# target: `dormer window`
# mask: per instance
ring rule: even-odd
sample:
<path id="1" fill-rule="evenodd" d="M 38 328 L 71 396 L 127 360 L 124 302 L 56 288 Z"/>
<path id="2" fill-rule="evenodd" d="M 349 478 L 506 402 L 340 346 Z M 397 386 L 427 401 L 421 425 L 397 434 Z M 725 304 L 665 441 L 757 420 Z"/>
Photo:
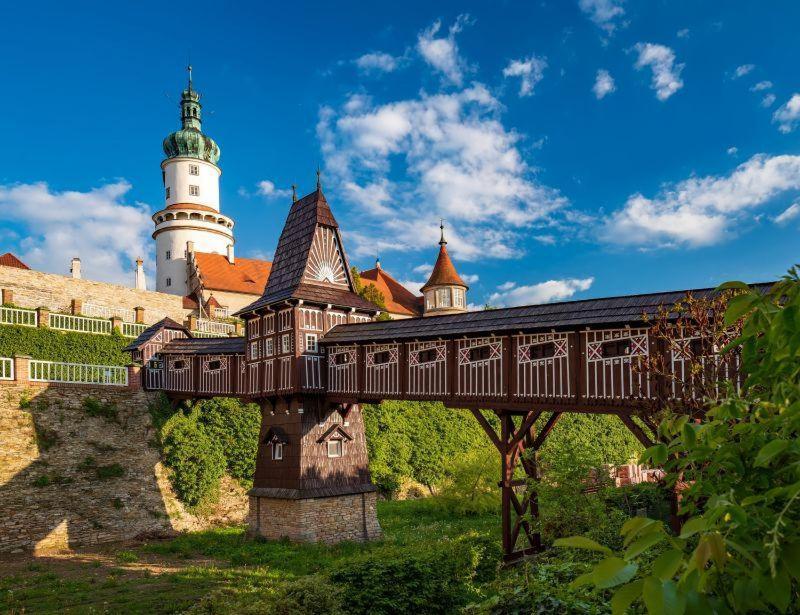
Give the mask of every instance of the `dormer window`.
<path id="1" fill-rule="evenodd" d="M 189 174 L 192 175 L 198 176 L 199 174 L 199 166 L 194 164 L 190 164 L 189 167 Z"/>
<path id="2" fill-rule="evenodd" d="M 327 456 L 330 458 L 335 458 L 342 457 L 343 453 L 343 442 L 339 438 L 334 440 L 329 440 L 327 443 Z"/>
<path id="3" fill-rule="evenodd" d="M 284 443 L 276 441 L 272 443 L 272 460 L 283 460 L 283 449 Z"/>

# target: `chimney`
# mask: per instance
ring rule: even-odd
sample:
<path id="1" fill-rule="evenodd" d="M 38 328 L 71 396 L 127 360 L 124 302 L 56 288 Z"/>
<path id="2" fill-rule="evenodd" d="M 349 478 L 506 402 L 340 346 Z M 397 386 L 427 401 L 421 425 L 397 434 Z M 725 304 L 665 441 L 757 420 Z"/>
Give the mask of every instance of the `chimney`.
<path id="1" fill-rule="evenodd" d="M 229 244 L 227 247 L 227 258 L 228 262 L 232 265 L 235 264 L 234 252 L 234 248 L 233 244 Z"/>
<path id="2" fill-rule="evenodd" d="M 194 241 L 187 241 L 186 245 L 187 259 L 189 259 L 190 255 L 194 253 Z"/>
<path id="3" fill-rule="evenodd" d="M 135 288 L 138 290 L 146 290 L 146 280 L 144 271 L 143 266 L 143 259 L 140 257 L 136 259 L 135 280 Z"/>
<path id="4" fill-rule="evenodd" d="M 73 257 L 71 261 L 71 267 L 70 271 L 73 279 L 82 279 L 81 268 L 81 260 L 77 257 Z"/>

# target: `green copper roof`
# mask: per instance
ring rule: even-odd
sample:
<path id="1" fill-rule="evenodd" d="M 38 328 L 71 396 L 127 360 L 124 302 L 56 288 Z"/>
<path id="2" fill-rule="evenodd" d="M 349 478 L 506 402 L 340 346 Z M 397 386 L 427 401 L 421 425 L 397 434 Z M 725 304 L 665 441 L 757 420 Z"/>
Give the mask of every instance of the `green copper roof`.
<path id="1" fill-rule="evenodd" d="M 192 88 L 191 69 L 190 65 L 188 87 L 182 93 L 180 105 L 182 128 L 166 137 L 163 143 L 163 149 L 167 158 L 184 157 L 190 157 L 216 164 L 220 156 L 220 150 L 215 141 L 201 132 L 201 113 L 200 94 Z"/>

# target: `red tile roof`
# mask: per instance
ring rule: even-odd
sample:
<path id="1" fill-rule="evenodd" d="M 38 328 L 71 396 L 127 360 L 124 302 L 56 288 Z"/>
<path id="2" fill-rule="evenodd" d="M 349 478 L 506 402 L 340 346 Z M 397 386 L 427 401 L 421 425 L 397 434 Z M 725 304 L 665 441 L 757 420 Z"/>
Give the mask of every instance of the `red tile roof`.
<path id="1" fill-rule="evenodd" d="M 5 266 L 18 268 L 23 269 L 31 269 L 29 267 L 13 254 L 9 252 L 0 255 L 0 266 Z"/>
<path id="2" fill-rule="evenodd" d="M 412 316 L 421 316 L 423 307 L 423 297 L 415 295 L 403 286 L 382 269 L 374 268 L 360 273 L 362 285 L 373 284 L 384 296 L 387 312 Z"/>
<path id="3" fill-rule="evenodd" d="M 270 274 L 272 263 L 268 261 L 245 258 L 235 258 L 234 265 L 230 263 L 225 255 L 199 252 L 195 252 L 194 256 L 204 288 L 208 290 L 214 290 L 234 292 L 261 296 Z"/>
<path id="4" fill-rule="evenodd" d="M 431 286 L 448 285 L 456 285 L 468 288 L 464 281 L 459 276 L 448 254 L 446 247 L 446 243 L 442 242 L 440 245 L 440 249 L 438 257 L 432 272 L 427 282 L 422 288 L 422 291 Z"/>

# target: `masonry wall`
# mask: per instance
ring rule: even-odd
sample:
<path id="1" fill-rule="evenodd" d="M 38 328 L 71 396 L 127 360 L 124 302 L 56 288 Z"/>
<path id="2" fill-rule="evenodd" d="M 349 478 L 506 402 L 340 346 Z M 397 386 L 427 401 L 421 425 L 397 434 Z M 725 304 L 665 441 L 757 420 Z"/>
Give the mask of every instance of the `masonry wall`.
<path id="1" fill-rule="evenodd" d="M 4 266 L 0 266 L 0 288 L 12 290 L 13 294 L 13 302 L 17 305 L 28 308 L 45 307 L 56 312 L 70 312 L 72 299 L 76 299 L 110 308 L 121 307 L 131 309 L 138 307 L 144 307 L 144 323 L 151 324 L 167 316 L 182 323 L 189 311 L 182 307 L 182 296 L 150 291 L 144 291 L 124 286 L 83 279 L 76 279 L 65 276 Z"/>
<path id="2" fill-rule="evenodd" d="M 381 530 L 377 517 L 377 492 L 364 493 L 322 498 L 284 499 L 251 496 L 248 520 L 249 529 L 252 534 L 271 539 L 288 538 L 292 540 L 308 542 L 321 542 L 330 544 L 343 541 L 365 541 L 380 538 Z"/>
<path id="3" fill-rule="evenodd" d="M 231 480 L 223 481 L 220 502 L 208 516 L 201 518 L 188 513 L 176 498 L 160 460 L 156 440 L 148 409 L 153 393 L 121 387 L 73 385 L 2 381 L 0 385 L 0 552 L 45 551 L 203 528 L 220 523 L 242 523 L 247 513 L 247 498 L 243 489 Z M 116 420 L 91 415 L 84 404 L 87 397 L 115 405 L 118 411 Z M 123 470 L 121 476 L 102 477 L 115 463 Z"/>

